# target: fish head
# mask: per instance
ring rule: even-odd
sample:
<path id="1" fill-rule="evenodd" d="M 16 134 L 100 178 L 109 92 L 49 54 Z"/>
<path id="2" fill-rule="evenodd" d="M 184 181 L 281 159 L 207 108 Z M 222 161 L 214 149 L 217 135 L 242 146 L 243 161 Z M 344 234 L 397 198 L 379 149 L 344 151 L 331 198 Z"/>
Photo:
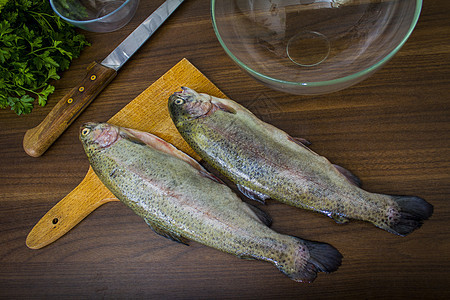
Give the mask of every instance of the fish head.
<path id="1" fill-rule="evenodd" d="M 119 127 L 106 123 L 98 123 L 91 122 L 83 124 L 80 128 L 79 135 L 80 141 L 81 141 L 86 152 L 96 152 L 102 149 L 109 147 L 117 141 L 119 137 Z"/>
<path id="2" fill-rule="evenodd" d="M 204 94 L 200 94 L 193 90 L 187 87 L 182 87 L 182 92 L 176 92 L 169 97 L 168 106 L 170 114 L 172 118 L 176 122 L 181 122 L 199 118 L 208 114 L 211 110 L 213 106 L 211 102 L 211 96 Z"/>

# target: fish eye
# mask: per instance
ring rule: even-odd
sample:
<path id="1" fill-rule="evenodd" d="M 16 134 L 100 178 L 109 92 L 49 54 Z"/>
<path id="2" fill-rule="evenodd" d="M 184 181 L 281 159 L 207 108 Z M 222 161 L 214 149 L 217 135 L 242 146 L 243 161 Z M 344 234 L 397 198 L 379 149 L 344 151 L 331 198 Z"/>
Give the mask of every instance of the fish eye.
<path id="1" fill-rule="evenodd" d="M 175 99 L 174 103 L 177 105 L 182 105 L 184 103 L 184 99 L 180 98 L 176 98 L 178 99 Z"/>
<path id="2" fill-rule="evenodd" d="M 82 135 L 85 136 L 90 133 L 91 130 L 88 128 L 83 128 L 81 132 Z"/>

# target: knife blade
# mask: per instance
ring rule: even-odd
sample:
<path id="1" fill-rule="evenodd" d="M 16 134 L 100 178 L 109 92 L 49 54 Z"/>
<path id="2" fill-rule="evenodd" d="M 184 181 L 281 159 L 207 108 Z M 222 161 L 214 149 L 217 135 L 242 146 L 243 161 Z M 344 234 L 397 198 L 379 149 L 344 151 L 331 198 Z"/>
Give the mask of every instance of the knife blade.
<path id="1" fill-rule="evenodd" d="M 167 0 L 146 19 L 100 63 L 94 62 L 88 67 L 86 74 L 79 84 L 61 99 L 39 125 L 26 131 L 23 142 L 23 147 L 26 153 L 33 157 L 40 157 L 95 98 L 114 78 L 119 70 L 129 59 L 133 55 L 179 6 L 184 0 Z"/>

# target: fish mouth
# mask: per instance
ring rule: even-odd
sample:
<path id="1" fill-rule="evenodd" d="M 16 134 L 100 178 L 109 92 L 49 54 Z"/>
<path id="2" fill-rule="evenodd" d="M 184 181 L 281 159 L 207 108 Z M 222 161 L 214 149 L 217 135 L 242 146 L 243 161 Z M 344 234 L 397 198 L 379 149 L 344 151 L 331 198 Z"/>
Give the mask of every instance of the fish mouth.
<path id="1" fill-rule="evenodd" d="M 185 100 L 187 100 L 191 95 L 191 97 L 195 97 L 197 94 L 195 91 L 187 87 L 183 86 L 180 88 L 183 90 L 174 92 L 173 96 L 175 96 L 175 98 L 179 98 Z"/>
<path id="2" fill-rule="evenodd" d="M 194 90 L 190 88 L 185 86 L 181 86 L 182 91 L 178 92 L 175 92 L 175 94 L 188 95 L 195 95 L 197 94 Z"/>

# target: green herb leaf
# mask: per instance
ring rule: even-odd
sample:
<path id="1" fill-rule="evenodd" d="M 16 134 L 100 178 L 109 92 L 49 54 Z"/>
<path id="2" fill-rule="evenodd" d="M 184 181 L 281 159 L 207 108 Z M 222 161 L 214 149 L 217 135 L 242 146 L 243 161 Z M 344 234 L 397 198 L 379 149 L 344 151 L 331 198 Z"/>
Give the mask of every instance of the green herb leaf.
<path id="1" fill-rule="evenodd" d="M 49 84 L 38 94 L 38 101 L 39 105 L 44 106 L 46 105 L 48 95 L 49 95 L 54 92 L 55 88 L 55 87 Z"/>
<path id="2" fill-rule="evenodd" d="M 83 48 L 89 45 L 84 36 L 76 32 L 73 26 L 59 18 L 52 10 L 48 0 L 16 0 L 0 1 L 0 105 L 2 109 L 9 107 L 19 115 L 32 112 L 33 104 L 36 98 L 39 105 L 44 106 L 47 102 L 47 98 L 55 89 L 51 82 L 60 78 L 58 73 L 68 68 L 72 59 L 78 57 Z"/>
<path id="3" fill-rule="evenodd" d="M 11 109 L 15 111 L 17 115 L 26 114 L 30 113 L 33 108 L 33 106 L 34 98 L 33 98 L 28 95 L 23 95 L 20 99 L 16 97 L 8 97 L 8 101 L 10 106 L 11 106 Z"/>

